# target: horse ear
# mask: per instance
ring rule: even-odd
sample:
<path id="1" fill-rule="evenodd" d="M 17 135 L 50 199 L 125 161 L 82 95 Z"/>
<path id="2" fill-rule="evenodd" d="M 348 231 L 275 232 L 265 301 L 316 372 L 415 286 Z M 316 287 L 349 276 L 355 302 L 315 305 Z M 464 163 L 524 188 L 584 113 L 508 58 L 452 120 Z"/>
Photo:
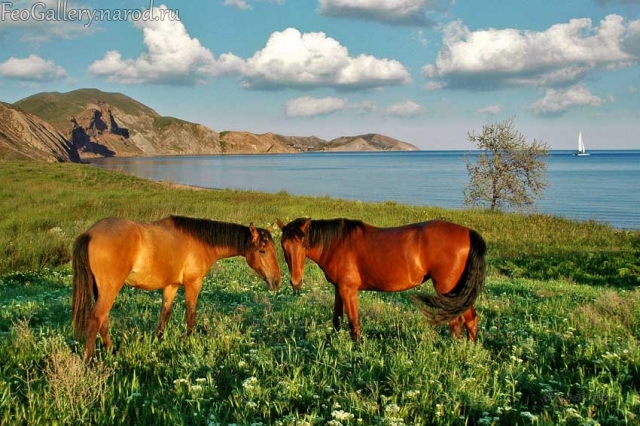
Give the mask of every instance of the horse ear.
<path id="1" fill-rule="evenodd" d="M 258 231 L 255 227 L 252 221 L 249 226 L 249 229 L 251 233 L 252 237 L 252 242 L 256 243 L 255 242 L 259 241 L 260 235 Z"/>
<path id="2" fill-rule="evenodd" d="M 277 219 L 277 223 L 276 221 L 278 227 L 282 230 L 283 230 L 284 226 L 285 226 L 281 220 L 279 219 Z"/>
<path id="3" fill-rule="evenodd" d="M 309 227 L 311 223 L 312 219 L 310 218 L 309 217 L 303 224 L 300 229 L 306 236 Z"/>

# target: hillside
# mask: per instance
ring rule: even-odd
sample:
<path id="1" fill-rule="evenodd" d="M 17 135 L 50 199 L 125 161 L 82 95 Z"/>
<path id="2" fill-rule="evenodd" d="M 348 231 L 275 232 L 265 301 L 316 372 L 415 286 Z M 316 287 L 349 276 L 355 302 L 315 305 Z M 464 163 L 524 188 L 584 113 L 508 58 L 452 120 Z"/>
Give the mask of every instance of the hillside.
<path id="1" fill-rule="evenodd" d="M 226 131 L 220 133 L 220 142 L 224 153 L 239 154 L 264 153 L 290 153 L 299 152 L 297 149 L 287 144 L 286 139 L 279 135 L 268 133 L 259 135 L 248 132 L 234 131 Z"/>
<path id="2" fill-rule="evenodd" d="M 367 134 L 358 136 L 344 137 L 339 137 L 328 142 L 325 148 L 326 151 L 409 151 L 420 150 L 412 145 L 387 136 L 376 134 Z"/>
<path id="3" fill-rule="evenodd" d="M 338 138 L 329 142 L 314 136 L 285 136 L 272 133 L 258 134 L 240 131 L 227 131 L 219 133 L 205 126 L 171 117 L 162 116 L 153 109 L 123 94 L 102 92 L 96 89 L 81 89 L 66 93 L 52 92 L 40 93 L 16 102 L 16 106 L 40 117 L 50 123 L 73 144 L 82 158 L 118 156 L 187 155 L 231 153 L 235 154 L 290 153 L 310 151 L 355 151 L 418 150 L 415 146 L 381 135 L 373 134 Z"/>
<path id="4" fill-rule="evenodd" d="M 217 132 L 204 126 L 170 117 L 163 117 L 154 110 L 131 98 L 119 93 L 108 93 L 93 89 L 81 89 L 66 93 L 53 92 L 37 94 L 16 102 L 17 106 L 41 117 L 55 126 L 72 141 L 82 157 L 107 156 L 132 156 L 186 154 L 218 154 L 222 152 Z"/>
<path id="5" fill-rule="evenodd" d="M 34 160 L 50 162 L 78 162 L 80 159 L 77 151 L 71 142 L 55 128 L 40 118 L 24 111 L 10 104 L 0 102 L 0 159 L 7 159 Z"/>

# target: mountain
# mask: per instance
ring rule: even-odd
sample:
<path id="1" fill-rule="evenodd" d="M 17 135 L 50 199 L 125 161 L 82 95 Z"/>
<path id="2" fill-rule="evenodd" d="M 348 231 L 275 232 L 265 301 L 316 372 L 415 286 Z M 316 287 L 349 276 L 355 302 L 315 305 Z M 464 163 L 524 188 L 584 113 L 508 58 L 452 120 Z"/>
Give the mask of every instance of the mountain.
<path id="1" fill-rule="evenodd" d="M 15 105 L 41 117 L 55 126 L 70 139 L 83 158 L 98 156 L 133 156 L 187 154 L 222 154 L 218 133 L 204 126 L 175 118 L 162 116 L 154 110 L 123 94 L 102 92 L 96 89 L 80 89 L 65 93 L 53 92 L 36 94 L 15 103 Z"/>
<path id="2" fill-rule="evenodd" d="M 300 152 L 286 143 L 286 137 L 272 133 L 268 133 L 259 135 L 248 132 L 234 131 L 224 131 L 219 134 L 221 146 L 224 153 L 235 153 L 239 154 L 254 153 L 289 153 Z"/>
<path id="3" fill-rule="evenodd" d="M 325 149 L 327 151 L 413 151 L 419 149 L 413 145 L 406 143 L 390 137 L 378 134 L 366 134 L 364 135 L 345 137 L 340 137 L 332 140 L 327 143 Z"/>
<path id="4" fill-rule="evenodd" d="M 0 102 L 0 159 L 23 159 L 53 162 L 76 162 L 80 161 L 78 153 L 74 146 L 64 135 L 51 125 L 35 115 L 24 111 L 10 104 Z"/>
<path id="5" fill-rule="evenodd" d="M 102 92 L 96 89 L 80 89 L 66 93 L 54 92 L 40 93 L 16 102 L 16 106 L 40 117 L 50 123 L 71 142 L 82 158 L 113 156 L 129 156 L 221 154 L 293 153 L 308 151 L 347 151 L 418 150 L 415 146 L 381 135 L 373 134 L 335 139 L 329 142 L 314 136 L 285 136 L 272 133 L 258 134 L 240 131 L 226 131 L 219 133 L 205 126 L 171 117 L 162 116 L 151 108 L 123 94 Z"/>

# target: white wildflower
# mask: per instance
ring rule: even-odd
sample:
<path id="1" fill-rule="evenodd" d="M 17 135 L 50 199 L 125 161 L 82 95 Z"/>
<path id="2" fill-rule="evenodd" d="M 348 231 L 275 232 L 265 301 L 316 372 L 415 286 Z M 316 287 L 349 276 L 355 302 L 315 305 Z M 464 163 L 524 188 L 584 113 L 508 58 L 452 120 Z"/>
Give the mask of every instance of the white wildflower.
<path id="1" fill-rule="evenodd" d="M 330 414 L 332 414 L 332 418 L 335 419 L 339 421 L 348 421 L 354 418 L 354 415 L 348 412 L 346 412 L 342 410 L 335 410 Z"/>
<path id="2" fill-rule="evenodd" d="M 413 398 L 417 397 L 420 393 L 420 391 L 418 390 L 411 390 L 406 392 L 406 396 L 409 398 Z"/>
<path id="3" fill-rule="evenodd" d="M 244 389 L 249 390 L 254 388 L 258 386 L 258 380 L 256 377 L 252 376 L 251 376 L 244 381 L 242 385 Z"/>
<path id="4" fill-rule="evenodd" d="M 400 407 L 396 404 L 387 404 L 389 405 L 385 406 L 385 413 L 396 413 L 400 411 Z"/>

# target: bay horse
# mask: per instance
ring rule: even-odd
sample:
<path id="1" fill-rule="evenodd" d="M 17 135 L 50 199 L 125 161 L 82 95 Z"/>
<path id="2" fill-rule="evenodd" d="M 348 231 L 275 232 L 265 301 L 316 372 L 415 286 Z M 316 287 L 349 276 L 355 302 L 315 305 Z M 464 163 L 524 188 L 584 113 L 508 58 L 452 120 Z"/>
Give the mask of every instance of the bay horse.
<path id="1" fill-rule="evenodd" d="M 281 244 L 291 275 L 291 285 L 297 291 L 302 285 L 305 258 L 311 259 L 323 270 L 327 279 L 335 288 L 333 323 L 335 329 L 339 331 L 345 308 L 349 321 L 351 337 L 357 341 L 360 337 L 360 324 L 358 304 L 358 292 L 363 290 L 395 292 L 411 289 L 431 279 L 436 291 L 435 295 L 420 294 L 411 297 L 421 311 L 433 325 L 449 322 L 451 334 L 460 338 L 465 327 L 469 341 L 476 341 L 479 318 L 472 304 L 484 288 L 486 243 L 476 231 L 447 221 L 437 220 L 389 228 L 378 228 L 360 221 L 347 219 L 315 220 L 307 218 L 297 218 L 285 226 L 279 219 L 277 223 L 282 230 Z"/>
<path id="2" fill-rule="evenodd" d="M 108 315 L 117 294 L 125 284 L 145 290 L 163 290 L 162 306 L 156 336 L 161 339 L 166 324 L 170 316 L 176 294 L 180 286 L 185 286 L 185 296 L 187 333 L 192 334 L 195 326 L 196 304 L 202 285 L 203 278 L 216 260 L 240 255 L 245 257 L 248 264 L 267 284 L 272 291 L 280 287 L 281 275 L 272 236 L 268 230 L 254 227 L 253 223 L 247 226 L 210 220 L 177 216 L 170 216 L 154 222 L 139 222 L 121 218 L 107 218 L 99 221 L 76 239 L 73 248 L 73 293 L 72 297 L 73 325 L 77 335 L 85 338 L 85 361 L 91 361 L 94 354 L 96 337 L 99 332 L 107 349 L 112 350 Z"/>

